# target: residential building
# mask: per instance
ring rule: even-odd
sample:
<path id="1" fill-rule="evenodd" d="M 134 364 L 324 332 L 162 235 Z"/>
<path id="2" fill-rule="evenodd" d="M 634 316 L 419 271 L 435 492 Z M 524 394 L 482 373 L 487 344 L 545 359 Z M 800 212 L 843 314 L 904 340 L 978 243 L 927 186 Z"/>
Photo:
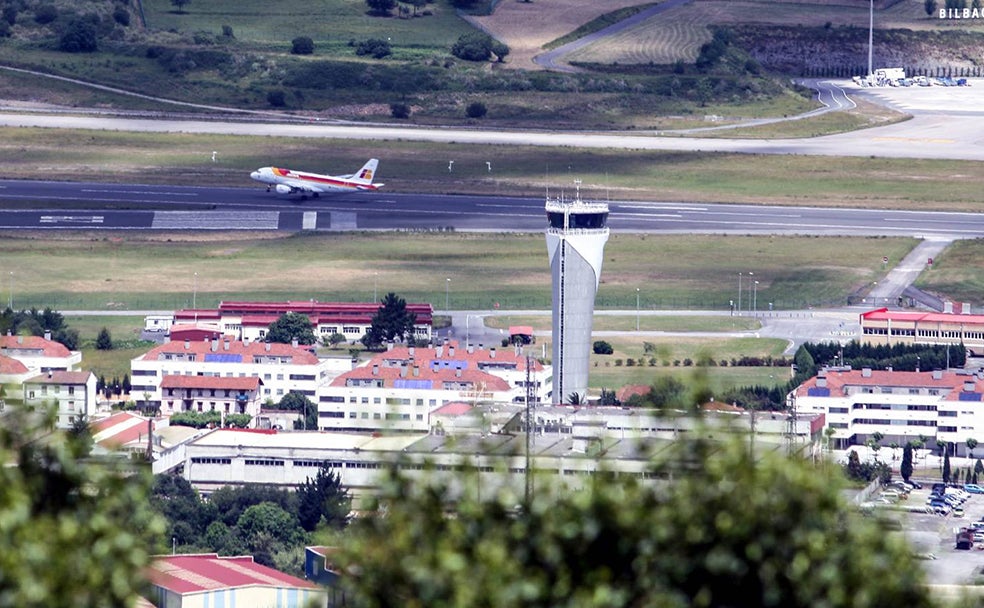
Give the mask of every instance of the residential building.
<path id="1" fill-rule="evenodd" d="M 256 563 L 252 556 L 221 557 L 216 554 L 156 555 L 146 572 L 151 588 L 149 600 L 162 608 L 214 608 L 227 607 L 302 608 L 311 605 L 324 606 L 326 598 L 325 591 L 312 582 L 292 576 Z"/>
<path id="2" fill-rule="evenodd" d="M 312 323 L 315 335 L 320 339 L 336 334 L 343 336 L 348 342 L 358 342 L 371 325 L 372 318 L 380 307 L 379 303 L 335 303 L 311 301 L 268 302 L 226 301 L 220 302 L 218 309 L 188 309 L 175 311 L 173 323 L 205 323 L 217 325 L 226 334 L 241 340 L 252 341 L 264 339 L 268 326 L 282 315 L 290 311 L 307 316 Z M 433 308 L 430 303 L 406 303 L 406 310 L 415 315 L 415 339 L 428 341 L 432 338 Z"/>
<path id="3" fill-rule="evenodd" d="M 856 370 L 849 367 L 825 368 L 790 393 L 790 404 L 798 414 L 825 413 L 827 425 L 834 431 L 832 439 L 834 449 L 843 449 L 853 445 L 864 445 L 877 432 L 883 436 L 880 445 L 885 446 L 895 443 L 900 445 L 926 438 L 926 448 L 935 448 L 937 441 L 948 443 L 951 455 L 968 455 L 966 440 L 972 438 L 984 444 L 984 373 L 976 374 L 962 370 L 918 372 L 864 369 Z"/>
<path id="4" fill-rule="evenodd" d="M 892 311 L 884 307 L 860 314 L 861 334 L 861 342 L 877 345 L 944 345 L 963 346 L 971 355 L 978 356 L 984 355 L 984 315 L 940 313 L 936 312 Z"/>
<path id="5" fill-rule="evenodd" d="M 94 454 L 147 454 L 149 449 L 155 454 L 158 450 L 158 441 L 154 439 L 155 420 L 129 411 L 121 411 L 105 417 L 92 420 L 90 426 L 94 444 Z"/>
<path id="6" fill-rule="evenodd" d="M 248 414 L 253 420 L 260 414 L 260 388 L 263 382 L 257 377 L 234 377 L 167 375 L 162 378 L 160 386 L 161 398 L 161 408 L 169 414 L 181 412 L 218 412 L 223 415 L 232 414 Z"/>
<path id="7" fill-rule="evenodd" d="M 315 402 L 318 388 L 352 367 L 351 358 L 320 358 L 308 348 L 292 344 L 238 341 L 226 336 L 219 340 L 165 342 L 131 361 L 131 394 L 139 406 L 151 409 L 160 408 L 163 414 L 167 415 L 176 410 L 170 409 L 174 394 L 166 396 L 162 394 L 162 381 L 167 376 L 200 376 L 229 379 L 234 378 L 257 378 L 262 381 L 258 398 L 262 401 L 277 402 L 290 391 L 297 391 Z M 179 385 L 172 384 L 169 388 L 176 389 Z"/>
<path id="8" fill-rule="evenodd" d="M 395 346 L 352 370 L 342 374 L 318 391 L 319 430 L 389 430 L 427 432 L 431 427 L 429 415 L 450 402 L 485 403 L 522 403 L 526 401 L 528 381 L 531 401 L 535 403 L 548 400 L 551 368 L 530 357 L 524 356 L 519 348 L 460 348 L 457 342 L 449 342 L 433 347 Z"/>
<path id="9" fill-rule="evenodd" d="M 30 378 L 23 382 L 24 403 L 29 406 L 53 406 L 57 413 L 56 428 L 69 429 L 81 418 L 87 419 L 95 413 L 97 393 L 96 388 L 97 380 L 93 372 L 69 371 L 50 371 Z"/>
<path id="10" fill-rule="evenodd" d="M 9 335 L 0 336 L 0 356 L 10 357 L 19 361 L 28 369 L 36 373 L 51 371 L 76 371 L 81 363 L 82 356 L 80 351 L 71 351 L 60 343 L 52 340 L 49 333 L 43 337 L 19 335 L 15 336 Z"/>
<path id="11" fill-rule="evenodd" d="M 23 363 L 16 359 L 8 356 L 0 355 L 0 388 L 2 388 L 2 392 L 0 392 L 0 404 L 3 400 L 20 402 L 23 398 L 23 381 L 36 375 L 38 373 L 29 369 Z"/>

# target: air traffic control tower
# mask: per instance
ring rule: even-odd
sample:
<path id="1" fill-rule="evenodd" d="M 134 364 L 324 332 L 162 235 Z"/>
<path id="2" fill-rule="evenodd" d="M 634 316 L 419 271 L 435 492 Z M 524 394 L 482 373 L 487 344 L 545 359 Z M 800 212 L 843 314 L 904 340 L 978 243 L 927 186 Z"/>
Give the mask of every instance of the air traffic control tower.
<path id="1" fill-rule="evenodd" d="M 545 207 L 549 224 L 545 232 L 552 277 L 553 384 L 552 399 L 554 403 L 570 402 L 570 395 L 576 393 L 583 399 L 587 392 L 594 304 L 602 267 L 604 248 L 609 236 L 607 221 L 609 210 L 607 203 L 587 203 L 580 201 L 579 188 L 573 201 L 547 199 Z"/>

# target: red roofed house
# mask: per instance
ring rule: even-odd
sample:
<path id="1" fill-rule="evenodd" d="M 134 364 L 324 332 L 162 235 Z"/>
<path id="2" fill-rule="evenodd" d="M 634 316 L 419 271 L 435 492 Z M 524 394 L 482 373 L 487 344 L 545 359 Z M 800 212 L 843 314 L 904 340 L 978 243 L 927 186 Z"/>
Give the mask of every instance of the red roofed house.
<path id="1" fill-rule="evenodd" d="M 309 605 L 323 606 L 325 602 L 325 591 L 313 583 L 256 563 L 252 556 L 220 557 L 214 553 L 183 555 L 156 556 L 146 573 L 152 587 L 151 601 L 162 608 L 303 608 Z"/>
<path id="2" fill-rule="evenodd" d="M 50 339 L 50 333 L 44 337 L 4 335 L 0 337 L 0 382 L 4 387 L 4 397 L 9 400 L 23 400 L 22 382 L 27 379 L 48 371 L 76 371 L 82 359 L 80 351 L 71 351 L 61 344 Z"/>
<path id="3" fill-rule="evenodd" d="M 984 315 L 938 313 L 934 312 L 891 311 L 886 308 L 880 308 L 860 314 L 861 334 L 861 341 L 877 345 L 914 344 L 963 346 L 970 352 L 978 356 L 984 354 Z"/>
<path id="4" fill-rule="evenodd" d="M 276 403 L 290 391 L 296 391 L 316 402 L 318 388 L 352 367 L 351 358 L 321 359 L 307 348 L 289 344 L 256 342 L 245 343 L 226 336 L 220 340 L 182 341 L 171 341 L 155 347 L 145 354 L 131 361 L 131 393 L 138 406 L 161 409 L 162 414 L 168 415 L 174 411 L 186 411 L 185 405 L 175 402 L 174 395 L 162 395 L 161 383 L 166 376 L 209 377 L 227 379 L 255 378 L 262 381 L 257 397 L 261 401 L 268 399 Z M 207 400 L 202 405 L 203 409 L 208 410 Z"/>
<path id="5" fill-rule="evenodd" d="M 260 413 L 260 392 L 261 380 L 256 377 L 230 377 L 165 375 L 161 382 L 162 407 L 171 413 L 192 411 L 197 412 L 217 411 L 223 414 L 247 414 L 254 418 Z"/>
<path id="6" fill-rule="evenodd" d="M 324 430 L 394 430 L 427 432 L 431 426 L 428 419 L 431 413 L 451 402 L 479 403 L 492 402 L 521 403 L 526 399 L 527 358 L 517 349 L 476 348 L 460 349 L 455 341 L 432 348 L 396 347 L 375 356 L 363 365 L 338 377 L 319 392 L 319 427 Z M 548 402 L 550 397 L 551 368 L 531 359 L 530 375 L 534 402 Z"/>
<path id="7" fill-rule="evenodd" d="M 66 371 L 49 371 L 25 380 L 23 384 L 24 403 L 29 406 L 54 405 L 57 410 L 56 428 L 70 429 L 80 416 L 90 417 L 96 411 L 96 377 L 92 372 Z"/>
<path id="8" fill-rule="evenodd" d="M 261 302 L 221 301 L 218 309 L 198 309 L 180 310 L 174 313 L 174 323 L 198 323 L 202 321 L 218 324 L 222 331 L 246 341 L 255 341 L 264 339 L 268 325 L 287 312 L 302 314 L 309 318 L 319 339 L 338 333 L 351 343 L 361 339 L 371 324 L 372 317 L 380 307 L 379 303 L 334 303 L 311 301 Z M 405 308 L 416 316 L 415 335 L 416 339 L 431 340 L 434 307 L 428 303 L 407 303 Z"/>
<path id="9" fill-rule="evenodd" d="M 886 446 L 894 442 L 903 445 L 922 436 L 928 437 L 926 448 L 935 446 L 937 440 L 950 443 L 953 455 L 967 455 L 966 440 L 971 437 L 984 444 L 984 377 L 961 370 L 916 372 L 867 369 L 855 370 L 848 368 L 826 368 L 795 389 L 791 395 L 797 413 L 824 413 L 829 427 L 835 429 L 833 449 L 843 449 L 852 445 L 864 445 L 876 431 L 884 435 L 881 445 Z"/>
<path id="10" fill-rule="evenodd" d="M 146 454 L 149 442 L 148 437 L 153 431 L 153 420 L 132 412 L 124 411 L 93 421 L 90 426 L 94 442 L 100 452 L 121 452 Z"/>

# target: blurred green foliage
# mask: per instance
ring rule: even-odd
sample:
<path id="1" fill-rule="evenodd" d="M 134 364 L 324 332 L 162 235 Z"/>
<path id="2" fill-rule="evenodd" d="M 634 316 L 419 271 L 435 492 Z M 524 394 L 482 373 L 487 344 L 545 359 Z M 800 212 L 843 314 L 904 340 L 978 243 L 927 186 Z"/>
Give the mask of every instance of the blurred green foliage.
<path id="1" fill-rule="evenodd" d="M 696 437 L 681 440 L 676 456 L 651 463 L 648 478 L 600 474 L 587 478 L 583 491 L 537 482 L 536 492 L 528 502 L 504 495 L 483 499 L 457 495 L 436 479 L 424 483 L 394 474 L 377 515 L 355 521 L 339 561 L 345 572 L 353 606 L 384 607 L 674 607 L 678 606 L 887 607 L 932 605 L 920 568 L 902 538 L 888 535 L 850 508 L 841 497 L 839 475 L 772 451 L 753 455 L 745 442 L 709 443 Z"/>
<path id="2" fill-rule="evenodd" d="M 130 605 L 146 583 L 143 574 L 164 529 L 164 521 L 151 509 L 146 498 L 151 476 L 148 465 L 131 461 L 100 461 L 87 454 L 91 443 L 87 433 L 53 431 L 53 416 L 7 406 L 0 435 L 0 496 L 0 607 L 113 607 Z"/>

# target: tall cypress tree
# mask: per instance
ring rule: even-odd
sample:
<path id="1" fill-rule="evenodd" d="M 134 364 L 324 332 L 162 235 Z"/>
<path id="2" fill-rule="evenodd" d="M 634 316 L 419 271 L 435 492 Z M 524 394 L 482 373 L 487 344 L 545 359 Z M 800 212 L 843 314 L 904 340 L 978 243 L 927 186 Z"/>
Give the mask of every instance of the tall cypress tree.
<path id="1" fill-rule="evenodd" d="M 900 466 L 900 474 L 904 481 L 908 481 L 912 474 L 913 470 L 912 460 L 913 456 L 913 450 L 911 442 L 906 444 L 903 449 L 902 460 Z"/>

